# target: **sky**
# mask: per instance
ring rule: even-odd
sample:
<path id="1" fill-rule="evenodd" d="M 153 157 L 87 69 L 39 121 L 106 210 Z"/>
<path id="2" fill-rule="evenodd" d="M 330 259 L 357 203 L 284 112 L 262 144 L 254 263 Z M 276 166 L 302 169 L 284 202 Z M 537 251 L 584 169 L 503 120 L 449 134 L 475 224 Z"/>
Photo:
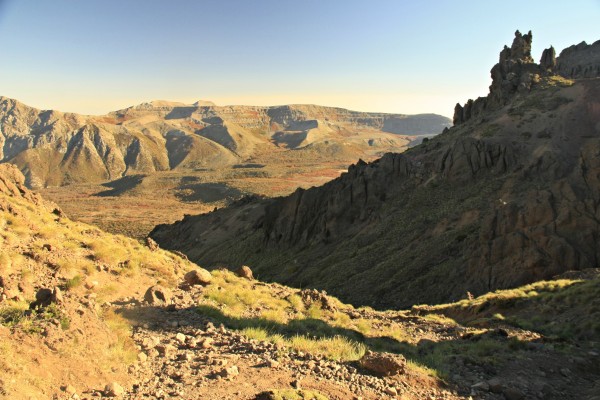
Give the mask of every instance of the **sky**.
<path id="1" fill-rule="evenodd" d="M 552 45 L 558 50 L 583 41 L 592 43 L 600 38 L 600 0 L 573 0 L 569 2 L 506 0 L 499 2 L 482 1 L 326 0 L 175 0 L 171 1 L 139 0 L 0 0 L 0 95 L 17 99 L 33 107 L 89 114 L 100 114 L 157 99 L 192 103 L 200 99 L 219 104 L 272 105 L 309 103 L 360 110 L 412 114 L 433 112 L 451 117 L 455 103 L 487 94 L 491 80 L 489 72 L 503 46 L 512 44 L 515 30 L 533 31 L 533 57 L 538 61 L 544 48 Z"/>

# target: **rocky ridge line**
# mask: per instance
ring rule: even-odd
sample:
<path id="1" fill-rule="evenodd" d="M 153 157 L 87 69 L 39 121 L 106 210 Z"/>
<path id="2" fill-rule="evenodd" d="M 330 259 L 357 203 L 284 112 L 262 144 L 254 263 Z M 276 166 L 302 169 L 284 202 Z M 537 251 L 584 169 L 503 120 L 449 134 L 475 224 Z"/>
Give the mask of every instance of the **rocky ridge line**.
<path id="1" fill-rule="evenodd" d="M 459 125 L 473 118 L 481 117 L 487 112 L 502 108 L 513 98 L 516 93 L 525 93 L 530 91 L 532 87 L 539 83 L 542 77 L 556 75 L 571 79 L 591 78 L 600 77 L 600 40 L 589 46 L 585 42 L 565 48 L 556 59 L 555 49 L 551 46 L 543 51 L 539 64 L 535 63 L 531 55 L 531 46 L 533 37 L 531 31 L 524 35 L 517 30 L 511 48 L 505 46 L 499 57 L 499 61 L 491 70 L 492 83 L 489 88 L 490 92 L 486 97 L 480 97 L 475 100 L 470 99 L 463 105 L 456 103 L 453 120 L 454 125 Z"/>

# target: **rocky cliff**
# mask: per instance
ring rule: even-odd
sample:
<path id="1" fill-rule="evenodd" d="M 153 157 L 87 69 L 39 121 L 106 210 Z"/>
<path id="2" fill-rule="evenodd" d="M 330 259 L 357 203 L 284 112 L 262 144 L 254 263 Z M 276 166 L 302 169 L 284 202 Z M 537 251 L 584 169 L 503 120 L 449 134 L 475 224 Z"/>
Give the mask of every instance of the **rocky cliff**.
<path id="1" fill-rule="evenodd" d="M 591 78 L 600 77 L 600 40 L 589 46 L 585 42 L 565 48 L 556 59 L 556 51 L 552 46 L 543 51 L 539 64 L 535 63 L 531 55 L 532 32 L 522 35 L 517 29 L 511 48 L 505 46 L 499 57 L 499 61 L 491 70 L 492 83 L 487 97 L 481 97 L 475 100 L 469 100 L 464 105 L 456 104 L 453 120 L 455 125 L 460 124 L 472 118 L 480 117 L 488 111 L 496 110 L 504 106 L 518 93 L 525 93 L 541 82 L 542 77 L 557 75 L 566 78 Z"/>
<path id="2" fill-rule="evenodd" d="M 589 78 L 600 77 L 600 41 L 597 41 L 590 45 L 585 42 L 581 42 L 580 44 L 571 46 L 562 51 L 556 62 L 555 71 L 562 76 L 569 78 Z"/>
<path id="3" fill-rule="evenodd" d="M 471 117 L 464 118 L 445 133 L 402 154 L 389 154 L 370 164 L 359 162 L 339 178 L 321 187 L 297 191 L 289 197 L 268 200 L 246 199 L 228 208 L 205 215 L 187 217 L 174 225 L 157 227 L 152 235 L 162 246 L 179 250 L 204 265 L 236 265 L 249 262 L 258 276 L 298 286 L 323 288 L 351 302 L 379 307 L 405 307 L 416 303 L 448 301 L 501 288 L 507 288 L 553 276 L 565 270 L 597 267 L 600 256 L 600 160 L 600 81 L 596 79 L 569 80 L 550 72 L 534 75 L 541 67 L 533 62 L 530 54 L 531 36 L 517 33 L 514 43 L 502 51 L 499 64 L 492 69 L 494 78 L 488 96 L 471 104 Z M 545 52 L 545 66 L 552 64 L 552 50 Z"/>
<path id="4" fill-rule="evenodd" d="M 303 105 L 268 107 L 225 106 L 219 107 L 206 102 L 198 102 L 192 105 L 160 101 L 146 103 L 100 116 L 86 116 L 49 110 L 37 110 L 12 99 L 0 97 L 0 162 L 11 162 L 17 165 L 26 176 L 28 187 L 53 186 L 81 182 L 101 182 L 116 179 L 128 175 L 175 169 L 214 168 L 229 166 L 276 147 L 294 149 L 316 143 L 352 142 L 352 137 L 364 132 L 369 137 L 354 142 L 365 148 L 384 142 L 400 148 L 408 142 L 406 137 L 388 134 L 415 135 L 440 133 L 450 123 L 446 117 L 428 114 L 414 116 L 356 112 L 337 108 Z"/>

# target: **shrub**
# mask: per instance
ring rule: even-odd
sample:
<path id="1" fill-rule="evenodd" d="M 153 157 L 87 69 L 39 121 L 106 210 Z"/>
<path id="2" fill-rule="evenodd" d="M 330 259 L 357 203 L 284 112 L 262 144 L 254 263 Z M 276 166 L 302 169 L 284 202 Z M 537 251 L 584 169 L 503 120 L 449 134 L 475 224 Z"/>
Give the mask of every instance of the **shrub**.
<path id="1" fill-rule="evenodd" d="M 65 284 L 65 289 L 67 290 L 71 290 L 78 287 L 82 284 L 82 278 L 80 275 L 76 275 L 72 278 L 67 280 L 67 282 Z"/>

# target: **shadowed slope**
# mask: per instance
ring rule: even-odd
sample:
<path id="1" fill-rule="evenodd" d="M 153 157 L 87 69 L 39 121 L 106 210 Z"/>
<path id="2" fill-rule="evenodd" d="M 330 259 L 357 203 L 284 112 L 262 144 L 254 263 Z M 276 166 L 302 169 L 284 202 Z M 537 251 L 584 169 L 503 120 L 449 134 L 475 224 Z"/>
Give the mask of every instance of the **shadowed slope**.
<path id="1" fill-rule="evenodd" d="M 600 160 L 600 79 L 568 80 L 548 71 L 544 76 L 530 77 L 530 89 L 494 92 L 505 104 L 489 103 L 485 112 L 472 113 L 457 126 L 429 141 L 402 154 L 389 154 L 370 164 L 359 162 L 339 178 L 321 187 L 297 191 L 290 196 L 273 200 L 245 201 L 207 215 L 189 217 L 171 226 L 159 226 L 151 235 L 165 247 L 177 249 L 204 265 L 238 265 L 245 262 L 253 266 L 259 277 L 301 287 L 310 286 L 326 289 L 348 302 L 384 307 L 405 307 L 418 303 L 443 302 L 465 298 L 467 291 L 477 294 L 547 278 L 567 270 L 597 267 L 600 256 L 599 238 L 600 234 Z M 532 63 L 523 73 L 539 67 Z"/>

